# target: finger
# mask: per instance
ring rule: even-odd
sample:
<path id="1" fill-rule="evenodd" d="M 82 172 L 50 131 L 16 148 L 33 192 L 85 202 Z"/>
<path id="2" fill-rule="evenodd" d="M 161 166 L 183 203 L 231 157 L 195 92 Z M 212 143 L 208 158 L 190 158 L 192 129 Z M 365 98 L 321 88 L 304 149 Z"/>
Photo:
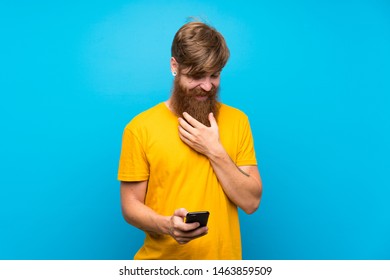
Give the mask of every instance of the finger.
<path id="1" fill-rule="evenodd" d="M 191 223 L 185 223 L 184 221 L 184 217 L 177 217 L 177 216 L 173 218 L 173 229 L 183 233 L 191 231 L 198 228 L 201 225 L 197 222 Z M 179 235 L 181 235 L 180 233 Z"/>
<path id="2" fill-rule="evenodd" d="M 180 244 L 185 244 L 193 240 L 201 237 L 207 234 L 209 232 L 205 232 L 201 234 L 193 237 L 185 238 L 179 238 L 175 240 Z"/>
<path id="3" fill-rule="evenodd" d="M 179 123 L 180 127 L 181 127 L 190 133 L 194 133 L 195 128 L 191 125 L 184 119 L 179 117 Z"/>
<path id="4" fill-rule="evenodd" d="M 193 236 L 194 234 L 192 232 L 197 229 L 199 228 L 200 224 L 197 222 L 193 223 L 185 223 L 178 225 L 178 229 L 184 233 L 185 234 L 182 234 L 187 236 L 188 233 L 192 233 L 188 236 Z"/>
<path id="5" fill-rule="evenodd" d="M 192 233 L 196 230 L 196 228 L 191 230 L 183 230 L 181 226 L 177 225 L 174 227 L 170 228 L 170 233 L 175 239 L 182 238 L 191 238 L 197 234 Z"/>
<path id="6" fill-rule="evenodd" d="M 192 223 L 190 224 L 186 224 L 190 230 L 185 230 L 187 231 L 181 230 L 183 231 L 177 230 L 176 232 L 176 236 L 179 238 L 194 238 L 205 234 L 208 232 L 208 228 L 206 226 L 204 227 L 199 227 L 199 223 Z"/>
<path id="7" fill-rule="evenodd" d="M 179 126 L 179 135 L 180 137 L 184 142 L 188 144 L 189 142 L 193 141 L 193 137 L 188 131 L 183 128 L 184 127 Z"/>
<path id="8" fill-rule="evenodd" d="M 202 236 L 208 233 L 208 227 L 204 226 L 205 227 L 200 227 L 195 229 L 191 231 L 186 233 L 188 237 L 195 238 Z"/>
<path id="9" fill-rule="evenodd" d="M 169 231 L 170 235 L 177 241 L 187 239 L 191 239 L 195 238 L 200 235 L 204 234 L 205 230 L 204 229 L 200 230 L 198 229 L 199 225 L 199 223 L 188 224 L 182 223 L 177 223 L 177 224 L 170 228 Z"/>
<path id="10" fill-rule="evenodd" d="M 191 116 L 191 115 L 186 112 L 185 113 L 184 111 L 183 116 L 188 123 L 192 126 L 196 128 L 200 126 L 204 126 L 204 125 Z"/>
<path id="11" fill-rule="evenodd" d="M 196 229 L 192 231 L 188 232 L 182 232 L 176 236 L 175 235 L 175 240 L 180 244 L 185 244 L 189 242 L 194 239 L 201 237 L 207 234 L 208 234 L 208 228 L 206 227 L 201 227 L 203 228 Z"/>
<path id="12" fill-rule="evenodd" d="M 174 216 L 178 216 L 183 218 L 187 215 L 188 211 L 184 208 L 178 208 L 180 209 L 176 209 L 174 212 Z"/>

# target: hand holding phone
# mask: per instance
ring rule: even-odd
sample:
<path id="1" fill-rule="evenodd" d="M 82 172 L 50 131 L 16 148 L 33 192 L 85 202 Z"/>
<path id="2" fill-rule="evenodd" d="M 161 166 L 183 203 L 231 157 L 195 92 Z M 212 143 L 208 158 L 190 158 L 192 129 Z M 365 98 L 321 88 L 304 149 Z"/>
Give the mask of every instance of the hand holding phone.
<path id="1" fill-rule="evenodd" d="M 209 214 L 207 211 L 197 212 L 188 212 L 185 208 L 181 208 L 175 210 L 174 214 L 170 217 L 168 233 L 173 239 L 180 244 L 185 244 L 189 242 L 194 239 L 204 236 L 208 233 L 208 229 L 205 225 L 207 224 Z M 193 222 L 198 222 L 200 226 L 199 226 Z"/>

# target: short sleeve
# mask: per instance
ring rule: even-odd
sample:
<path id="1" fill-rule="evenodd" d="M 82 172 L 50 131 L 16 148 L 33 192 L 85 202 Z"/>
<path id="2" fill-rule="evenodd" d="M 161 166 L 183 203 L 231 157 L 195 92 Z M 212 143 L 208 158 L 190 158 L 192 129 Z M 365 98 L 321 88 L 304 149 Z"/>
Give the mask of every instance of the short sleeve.
<path id="1" fill-rule="evenodd" d="M 145 150 L 135 130 L 132 129 L 131 125 L 127 125 L 124 131 L 122 139 L 122 145 L 119 163 L 118 174 L 118 180 L 123 181 L 143 181 L 149 179 L 149 166 L 145 152 Z"/>
<path id="2" fill-rule="evenodd" d="M 248 118 L 246 116 L 243 121 L 242 127 L 241 136 L 238 153 L 237 156 L 236 164 L 239 166 L 252 165 L 257 165 L 256 157 L 254 147 L 254 143 L 252 134 Z"/>

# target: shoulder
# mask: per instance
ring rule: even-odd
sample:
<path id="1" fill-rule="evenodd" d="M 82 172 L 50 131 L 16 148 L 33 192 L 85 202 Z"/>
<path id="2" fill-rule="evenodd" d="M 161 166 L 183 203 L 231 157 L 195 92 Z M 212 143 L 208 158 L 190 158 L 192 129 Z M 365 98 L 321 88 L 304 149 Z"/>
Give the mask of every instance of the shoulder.
<path id="1" fill-rule="evenodd" d="M 228 121 L 237 120 L 244 121 L 248 121 L 248 117 L 244 112 L 237 108 L 221 103 L 220 109 L 219 112 L 219 116 L 221 121 L 230 120 Z"/>
<path id="2" fill-rule="evenodd" d="M 136 122 L 140 120 L 144 121 L 154 117 L 159 116 L 165 112 L 165 104 L 162 102 L 140 113 L 134 117 L 130 123 L 132 122 Z"/>
<path id="3" fill-rule="evenodd" d="M 155 123 L 156 119 L 160 119 L 166 112 L 165 104 L 162 102 L 142 112 L 137 115 L 128 123 L 126 127 L 127 129 L 141 127 L 139 126 L 144 126 L 151 122 Z"/>

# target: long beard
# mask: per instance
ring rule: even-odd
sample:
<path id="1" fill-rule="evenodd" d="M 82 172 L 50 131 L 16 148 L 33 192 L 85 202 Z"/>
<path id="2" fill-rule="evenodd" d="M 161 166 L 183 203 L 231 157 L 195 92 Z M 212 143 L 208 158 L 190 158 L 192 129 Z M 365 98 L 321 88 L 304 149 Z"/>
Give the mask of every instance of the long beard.
<path id="1" fill-rule="evenodd" d="M 217 118 L 219 110 L 220 104 L 218 101 L 218 94 L 219 88 L 217 88 L 213 85 L 211 91 L 205 91 L 201 88 L 199 86 L 192 89 L 186 89 L 180 84 L 179 79 L 175 79 L 172 95 L 171 102 L 172 108 L 177 115 L 182 117 L 184 112 L 186 112 L 194 118 L 203 124 L 210 127 L 210 123 L 208 117 L 210 113 L 214 114 L 215 118 Z M 196 96 L 207 96 L 208 98 L 203 101 L 196 99 Z"/>

